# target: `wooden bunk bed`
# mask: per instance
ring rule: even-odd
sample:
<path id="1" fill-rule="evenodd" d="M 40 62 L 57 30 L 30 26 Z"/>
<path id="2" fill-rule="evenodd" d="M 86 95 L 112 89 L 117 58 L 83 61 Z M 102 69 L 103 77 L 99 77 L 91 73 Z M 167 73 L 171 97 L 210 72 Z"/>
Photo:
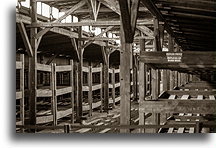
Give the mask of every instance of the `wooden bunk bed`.
<path id="1" fill-rule="evenodd" d="M 46 109 L 39 112 L 38 113 L 38 117 L 37 115 L 36 122 L 37 124 L 41 124 L 51 122 L 53 122 L 53 125 L 57 125 L 57 121 L 61 118 L 71 115 L 71 120 L 74 120 L 74 112 L 73 114 L 74 108 L 74 102 L 73 83 L 73 62 L 71 59 L 70 64 L 71 65 L 56 66 L 56 64 L 52 63 L 51 65 L 37 64 L 37 70 L 39 71 L 48 72 L 51 74 L 50 81 L 50 86 L 38 86 L 37 91 L 37 98 L 50 98 L 50 99 L 48 104 L 42 101 L 42 102 L 37 103 L 38 105 L 41 104 L 46 104 L 50 106 L 51 106 L 51 110 L 47 110 L 47 106 L 46 105 Z M 69 72 L 70 74 L 70 85 L 68 86 L 58 86 L 57 83 L 56 74 L 61 72 Z M 69 104 L 67 106 L 61 107 L 60 105 L 64 104 L 59 102 L 58 101 L 58 97 L 66 94 L 70 94 L 69 100 Z"/>
<path id="2" fill-rule="evenodd" d="M 83 102 L 83 111 L 89 112 L 89 114 L 92 114 L 92 110 L 100 107 L 102 111 L 103 105 L 103 75 L 102 64 L 100 64 L 100 67 L 93 67 L 91 66 L 87 67 L 83 67 L 82 70 L 87 75 L 85 76 L 88 78 L 84 79 L 83 89 L 83 92 L 88 92 L 88 101 Z M 118 96 L 115 89 L 119 87 L 120 87 L 120 82 L 116 82 L 115 79 L 115 75 L 121 71 L 118 69 L 109 69 L 109 73 L 112 75 L 111 84 L 109 84 L 109 88 L 111 89 L 111 96 L 109 99 L 109 104 L 112 104 L 112 106 L 115 106 L 115 103 L 120 101 L 120 96 Z M 98 91 L 99 89 L 100 91 L 100 98 L 98 98 L 98 94 L 93 95 L 94 92 Z M 99 72 L 99 79 L 93 76 L 96 74 L 98 74 Z"/>
<path id="3" fill-rule="evenodd" d="M 16 61 L 16 70 L 19 70 L 19 88 L 16 89 L 16 102 L 20 101 L 19 102 L 18 107 L 19 105 L 19 111 L 16 113 L 20 116 L 19 117 L 15 119 L 19 119 L 16 121 L 16 125 L 24 125 L 25 121 L 25 103 L 24 96 L 25 98 L 24 91 L 25 93 L 24 86 L 24 56 L 22 53 L 20 56 L 20 61 Z"/>
<path id="4" fill-rule="evenodd" d="M 140 61 L 155 69 L 159 69 L 176 70 L 187 75 L 182 75 L 178 81 L 178 86 L 173 90 L 166 90 L 153 100 L 149 100 L 145 98 L 144 100 L 140 102 L 140 113 L 172 114 L 164 124 L 170 124 L 183 125 L 189 122 L 193 122 L 197 123 L 203 126 L 195 132 L 201 132 L 204 128 L 209 128 L 208 132 L 215 132 L 215 117 L 216 113 L 215 108 L 216 103 L 215 100 L 216 93 L 215 89 L 216 84 L 214 80 L 204 81 L 195 81 L 189 82 L 190 78 L 189 74 L 196 75 L 200 75 L 209 72 L 213 74 L 215 73 L 215 53 L 213 52 L 155 52 L 146 52 L 142 51 L 140 57 Z M 194 133 L 196 129 L 192 128 L 187 129 L 182 127 L 178 128 L 160 129 L 159 132 L 178 133 Z"/>

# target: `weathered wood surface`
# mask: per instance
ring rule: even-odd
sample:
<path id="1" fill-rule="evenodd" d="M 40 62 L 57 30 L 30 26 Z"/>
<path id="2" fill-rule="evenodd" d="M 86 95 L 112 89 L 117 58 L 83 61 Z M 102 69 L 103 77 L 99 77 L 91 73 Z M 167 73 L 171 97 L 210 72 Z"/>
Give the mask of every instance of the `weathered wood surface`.
<path id="1" fill-rule="evenodd" d="M 162 113 L 190 113 L 209 114 L 215 114 L 215 106 L 216 104 L 215 100 L 178 100 L 174 99 L 176 100 L 165 100 L 149 101 L 145 101 L 139 106 L 141 107 L 140 111 L 143 112 Z"/>
<path id="2" fill-rule="evenodd" d="M 191 51 L 179 52 L 158 52 L 160 51 L 154 52 L 147 52 L 143 51 L 145 52 L 141 52 L 140 59 L 140 61 L 142 61 L 146 63 L 157 64 L 168 64 L 172 63 L 173 64 L 184 63 L 187 65 L 214 65 L 215 63 L 215 52 L 200 52 L 196 51 L 190 52 Z M 167 56 L 170 54 L 174 54 L 173 56 L 181 57 L 179 61 L 173 62 L 169 62 L 167 58 Z"/>

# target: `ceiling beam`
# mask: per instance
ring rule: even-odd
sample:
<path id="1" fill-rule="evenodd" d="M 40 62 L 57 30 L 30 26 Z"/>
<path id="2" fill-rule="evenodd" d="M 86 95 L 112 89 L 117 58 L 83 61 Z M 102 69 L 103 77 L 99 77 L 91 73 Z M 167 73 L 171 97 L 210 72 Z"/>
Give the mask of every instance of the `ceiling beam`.
<path id="1" fill-rule="evenodd" d="M 141 1 L 149 10 L 152 14 L 152 15 L 157 17 L 158 20 L 164 22 L 164 26 L 166 31 L 172 36 L 174 37 L 176 43 L 180 46 L 181 46 L 181 45 L 175 36 L 175 35 L 170 27 L 166 21 L 163 17 L 163 16 L 154 3 L 150 0 L 141 0 Z M 182 47 L 183 49 L 186 47 Z"/>
<path id="2" fill-rule="evenodd" d="M 69 23 L 65 23 L 55 22 L 57 23 L 51 22 L 39 22 L 31 24 L 29 27 L 70 27 L 87 26 L 120 26 L 120 21 L 99 21 L 89 20 L 87 21 L 75 22 Z M 144 27 L 141 28 L 147 28 L 149 33 L 150 32 L 152 31 L 147 27 L 145 26 L 144 25 L 153 25 L 153 21 L 147 21 L 141 20 L 137 20 L 137 25 L 142 26 L 144 26 Z"/>
<path id="3" fill-rule="evenodd" d="M 79 3 L 75 5 L 70 9 L 66 12 L 65 13 L 65 14 L 56 20 L 52 22 L 60 22 L 68 16 L 73 12 L 81 7 L 86 4 L 86 0 L 83 0 L 79 2 Z M 50 31 L 51 28 L 46 28 L 42 30 L 35 35 L 36 40 L 37 39 L 45 34 L 49 31 Z"/>

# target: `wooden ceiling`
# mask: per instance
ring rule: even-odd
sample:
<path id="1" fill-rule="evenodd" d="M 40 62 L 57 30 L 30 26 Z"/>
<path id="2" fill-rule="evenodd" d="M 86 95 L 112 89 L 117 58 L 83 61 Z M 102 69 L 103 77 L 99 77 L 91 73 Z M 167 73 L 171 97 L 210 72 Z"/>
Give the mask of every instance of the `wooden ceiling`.
<path id="1" fill-rule="evenodd" d="M 216 22 L 216 1 L 214 0 L 152 0 L 152 1 L 160 12 L 167 23 L 171 28 L 180 45 L 182 45 L 182 49 L 184 50 L 197 51 L 215 51 L 216 46 L 215 42 Z"/>

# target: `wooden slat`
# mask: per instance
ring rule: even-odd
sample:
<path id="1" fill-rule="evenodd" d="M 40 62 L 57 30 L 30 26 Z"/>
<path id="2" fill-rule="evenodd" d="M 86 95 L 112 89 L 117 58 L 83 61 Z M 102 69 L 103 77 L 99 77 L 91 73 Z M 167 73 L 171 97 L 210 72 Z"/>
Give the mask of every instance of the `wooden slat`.
<path id="1" fill-rule="evenodd" d="M 42 71 L 51 72 L 51 66 L 50 65 L 46 65 L 38 63 L 36 65 L 36 69 Z"/>
<path id="2" fill-rule="evenodd" d="M 18 91 L 20 92 L 16 92 L 16 99 L 21 99 L 22 97 L 22 91 Z"/>
<path id="3" fill-rule="evenodd" d="M 82 86 L 82 91 L 89 91 L 89 86 Z"/>
<path id="4" fill-rule="evenodd" d="M 178 100 L 174 99 L 176 100 L 166 100 L 148 101 L 144 101 L 144 103 L 141 103 L 142 113 L 143 112 L 147 112 L 164 113 L 183 113 L 181 112 L 189 113 L 193 113 L 210 114 L 214 114 L 215 112 L 215 106 L 216 102 L 213 100 Z M 193 108 L 191 107 L 192 105 L 193 107 Z"/>
<path id="5" fill-rule="evenodd" d="M 73 92 L 72 91 L 72 86 L 68 87 L 67 87 L 59 89 L 56 90 L 56 94 L 57 96 L 69 93 Z"/>
<path id="6" fill-rule="evenodd" d="M 215 100 L 215 96 L 213 95 L 209 95 L 209 99 L 211 100 Z"/>
<path id="7" fill-rule="evenodd" d="M 56 66 L 56 72 L 62 72 L 71 71 L 71 65 L 66 65 L 62 66 Z"/>
<path id="8" fill-rule="evenodd" d="M 22 67 L 22 62 L 20 61 L 16 61 L 16 69 L 21 69 Z"/>
<path id="9" fill-rule="evenodd" d="M 101 72 L 101 68 L 99 67 L 94 67 L 96 68 L 92 68 L 92 73 L 94 73 Z"/>
<path id="10" fill-rule="evenodd" d="M 57 112 L 57 119 L 60 119 L 67 116 L 72 114 L 72 110 L 70 109 L 66 109 L 68 110 L 62 110 Z"/>
<path id="11" fill-rule="evenodd" d="M 120 69 L 115 69 L 115 73 L 120 73 Z"/>
<path id="12" fill-rule="evenodd" d="M 51 97 L 52 95 L 52 91 L 49 89 L 37 89 L 36 93 L 37 91 L 37 97 Z"/>
<path id="13" fill-rule="evenodd" d="M 176 98 L 176 95 L 170 95 L 168 99 L 173 100 Z"/>
<path id="14" fill-rule="evenodd" d="M 88 73 L 89 71 L 88 67 L 84 67 L 83 65 L 82 70 L 82 71 Z"/>
<path id="15" fill-rule="evenodd" d="M 193 90 L 187 90 L 189 91 L 185 90 L 183 91 L 181 90 L 171 90 L 164 92 L 170 95 L 176 95 L 181 96 L 185 94 L 192 96 L 202 95 L 206 96 L 204 95 L 215 95 L 216 93 L 216 91 L 205 91 L 201 90 L 197 91 Z"/>
<path id="16" fill-rule="evenodd" d="M 101 89 L 102 85 L 100 84 L 96 84 L 98 85 L 93 85 L 92 87 L 92 91 L 94 91 L 100 89 Z"/>

